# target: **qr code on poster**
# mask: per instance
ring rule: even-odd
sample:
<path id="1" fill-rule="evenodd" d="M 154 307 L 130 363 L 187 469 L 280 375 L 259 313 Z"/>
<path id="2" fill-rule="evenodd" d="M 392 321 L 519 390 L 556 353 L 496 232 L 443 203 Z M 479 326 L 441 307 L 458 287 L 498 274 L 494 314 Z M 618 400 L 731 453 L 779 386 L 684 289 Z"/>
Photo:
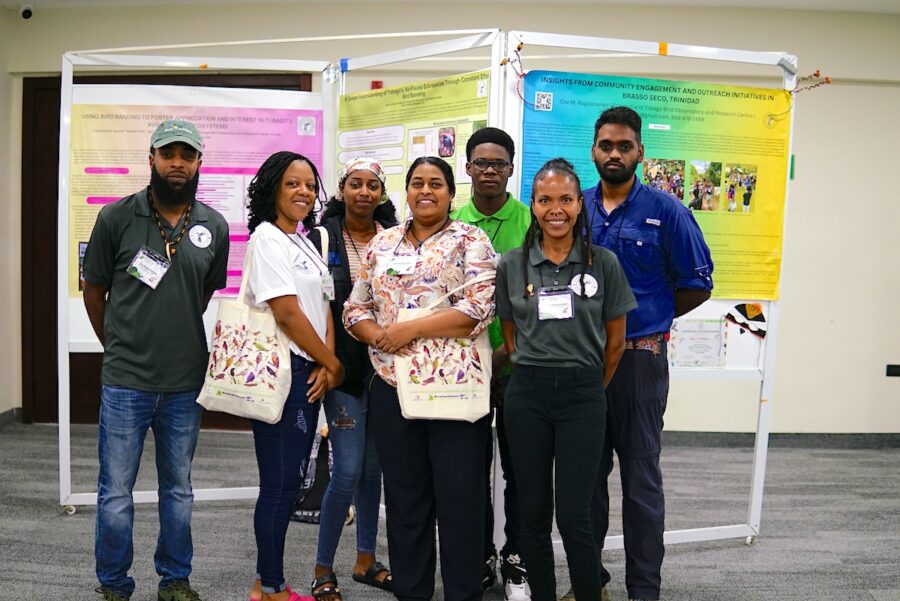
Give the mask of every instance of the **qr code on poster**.
<path id="1" fill-rule="evenodd" d="M 552 111 L 553 103 L 553 92 L 536 92 L 534 105 L 536 110 L 541 111 Z"/>

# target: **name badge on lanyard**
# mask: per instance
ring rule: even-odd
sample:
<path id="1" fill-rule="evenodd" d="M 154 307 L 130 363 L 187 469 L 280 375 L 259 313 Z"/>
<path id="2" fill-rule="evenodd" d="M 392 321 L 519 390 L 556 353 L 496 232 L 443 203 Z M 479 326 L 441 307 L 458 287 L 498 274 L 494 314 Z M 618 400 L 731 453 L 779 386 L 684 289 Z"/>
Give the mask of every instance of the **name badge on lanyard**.
<path id="1" fill-rule="evenodd" d="M 171 262 L 163 255 L 146 246 L 142 246 L 138 251 L 127 268 L 126 272 L 151 288 L 155 290 L 171 266 Z"/>
<path id="2" fill-rule="evenodd" d="M 572 319 L 574 316 L 574 298 L 573 291 L 567 287 L 546 287 L 539 289 L 538 296 L 538 319 L 542 321 L 545 320 L 553 320 Z"/>
<path id="3" fill-rule="evenodd" d="M 418 258 L 418 255 L 410 255 L 398 256 L 394 255 L 389 262 L 387 271 L 385 272 L 389 275 L 408 275 L 414 273 Z"/>
<path id="4" fill-rule="evenodd" d="M 335 290 L 334 279 L 330 273 L 327 272 L 322 274 L 322 282 L 323 296 L 324 300 L 331 301 L 335 300 Z"/>

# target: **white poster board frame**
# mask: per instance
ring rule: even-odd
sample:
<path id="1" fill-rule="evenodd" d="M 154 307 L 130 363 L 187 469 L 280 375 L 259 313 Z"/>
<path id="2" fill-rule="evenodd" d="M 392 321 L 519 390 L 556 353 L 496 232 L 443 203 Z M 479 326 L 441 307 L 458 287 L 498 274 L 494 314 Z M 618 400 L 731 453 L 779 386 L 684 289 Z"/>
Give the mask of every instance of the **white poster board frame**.
<path id="1" fill-rule="evenodd" d="M 73 513 L 76 505 L 96 505 L 97 493 L 72 493 L 69 353 L 84 351 L 84 344 L 70 341 L 69 288 L 68 278 L 69 260 L 69 208 L 71 132 L 71 119 L 73 99 L 74 72 L 77 67 L 104 67 L 134 69 L 191 69 L 276 71 L 301 73 L 319 72 L 324 82 L 329 65 L 328 61 L 280 60 L 266 61 L 236 58 L 163 56 L 143 55 L 118 55 L 114 49 L 94 52 L 73 52 L 64 54 L 62 61 L 61 110 L 59 156 L 58 246 L 58 317 L 58 386 L 59 498 L 68 513 Z M 219 500 L 255 498 L 258 494 L 258 487 L 232 487 L 217 489 L 194 489 L 195 500 Z M 157 502 L 157 491 L 133 491 L 134 503 Z M 327 169 L 333 159 L 333 149 L 326 138 L 323 159 Z M 326 109 L 323 113 L 324 128 L 328 131 L 334 127 L 334 116 Z M 334 92 L 331 86 L 323 85 L 324 105 L 330 105 L 328 95 Z"/>
<path id="2" fill-rule="evenodd" d="M 73 99 L 74 72 L 77 68 L 172 69 L 222 71 L 235 70 L 320 73 L 323 102 L 324 139 L 323 144 L 323 167 L 326 174 L 336 174 L 337 92 L 343 88 L 344 78 L 337 78 L 338 67 L 329 61 L 315 60 L 254 59 L 192 56 L 119 54 L 124 52 L 170 50 L 206 47 L 320 41 L 367 38 L 398 38 L 460 35 L 464 37 L 353 59 L 340 60 L 343 71 L 440 55 L 473 48 L 491 46 L 492 76 L 490 110 L 493 119 L 498 119 L 503 70 L 498 66 L 504 39 L 499 29 L 478 29 L 325 37 L 120 48 L 64 53 L 62 62 L 58 220 L 58 334 L 57 338 L 58 384 L 59 502 L 70 515 L 78 505 L 96 505 L 97 493 L 72 493 L 70 385 L 69 353 L 91 350 L 82 343 L 71 341 L 68 288 L 69 244 L 69 160 L 71 148 L 71 119 Z M 196 501 L 252 499 L 258 496 L 258 486 L 193 489 Z M 133 491 L 134 503 L 151 503 L 159 501 L 157 491 Z"/>
<path id="3" fill-rule="evenodd" d="M 767 320 L 768 326 L 766 339 L 757 368 L 677 368 L 670 370 L 672 380 L 748 380 L 760 382 L 760 389 L 754 447 L 749 504 L 746 523 L 666 531 L 664 537 L 665 544 L 671 544 L 737 538 L 742 538 L 750 545 L 760 533 L 763 492 L 770 425 L 771 402 L 774 383 L 777 338 L 779 327 L 779 303 L 774 300 L 768 302 Z M 514 57 L 522 48 L 534 46 L 610 52 L 644 56 L 663 56 L 722 61 L 776 67 L 781 70 L 784 90 L 793 90 L 797 83 L 797 57 L 783 52 L 760 52 L 657 42 L 556 34 L 518 30 L 507 32 L 506 57 Z M 506 84 L 502 127 L 521 145 L 523 106 L 516 89 L 517 81 L 509 76 Z M 623 536 L 607 536 L 604 549 L 621 549 L 624 545 Z M 791 102 L 791 126 L 788 144 L 788 157 L 792 146 L 795 105 Z M 788 177 L 785 192 L 785 223 L 787 225 L 789 181 Z M 522 152 L 516 155 L 516 171 L 522 175 Z M 555 553 L 564 553 L 562 540 L 553 540 Z M 495 507 L 502 507 L 502 489 L 497 491 Z M 520 180 L 510 181 L 518 193 Z"/>
<path id="4" fill-rule="evenodd" d="M 498 29 L 376 35 L 367 37 L 409 37 L 464 34 L 468 37 L 340 61 L 340 78 L 336 67 L 325 61 L 266 60 L 229 58 L 120 55 L 116 52 L 196 47 L 201 45 L 185 45 L 66 53 L 63 57 L 59 174 L 60 178 L 58 276 L 59 311 L 58 318 L 60 503 L 74 512 L 74 505 L 96 504 L 96 493 L 71 493 L 68 295 L 68 186 L 73 74 L 76 67 L 148 68 L 161 69 L 183 68 L 192 69 L 233 70 L 320 72 L 321 76 L 325 124 L 324 161 L 326 173 L 334 173 L 335 150 L 337 85 L 344 91 L 346 72 L 491 45 L 491 90 L 488 124 L 505 129 L 521 143 L 521 106 L 513 78 L 507 78 L 501 65 L 503 57 L 511 57 L 521 45 L 605 51 L 651 56 L 667 56 L 736 62 L 782 68 L 784 89 L 791 90 L 796 86 L 797 58 L 786 53 L 756 52 L 684 45 L 522 31 L 513 31 L 505 35 Z M 760 382 L 760 390 L 747 523 L 669 531 L 664 535 L 667 544 L 745 537 L 748 544 L 759 534 L 775 365 L 779 315 L 778 301 L 769 302 L 766 352 L 761 355 L 759 369 L 673 369 L 672 379 L 747 379 Z M 232 488 L 194 490 L 197 501 L 256 498 L 257 487 Z M 207 46 L 345 39 L 340 37 L 324 37 L 211 44 Z M 158 496 L 152 491 L 135 491 L 135 503 L 155 502 Z M 607 549 L 621 548 L 623 543 L 621 535 L 607 538 Z M 502 491 L 498 490 L 494 506 L 502 508 Z M 788 190 L 788 184 L 785 191 L 785 220 L 787 224 Z M 512 192 L 518 192 L 518 181 L 510 181 Z M 562 552 L 561 541 L 553 541 L 557 552 Z M 516 159 L 521 174 L 520 152 Z M 789 146 L 793 136 L 793 120 Z"/>

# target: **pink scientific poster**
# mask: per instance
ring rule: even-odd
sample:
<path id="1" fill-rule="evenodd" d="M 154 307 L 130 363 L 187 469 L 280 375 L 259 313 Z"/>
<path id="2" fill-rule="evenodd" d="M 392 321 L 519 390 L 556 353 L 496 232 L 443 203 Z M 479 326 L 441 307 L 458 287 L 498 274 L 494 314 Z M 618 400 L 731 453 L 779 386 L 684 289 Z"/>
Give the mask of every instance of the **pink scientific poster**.
<path id="1" fill-rule="evenodd" d="M 88 240 L 100 208 L 147 187 L 150 175 L 148 156 L 151 134 L 161 121 L 174 118 L 189 120 L 197 126 L 205 140 L 197 198 L 223 214 L 230 226 L 229 286 L 220 295 L 236 295 L 239 284 L 248 235 L 246 224 L 246 196 L 247 186 L 264 160 L 275 151 L 288 150 L 308 156 L 322 171 L 323 117 L 321 98 L 317 95 L 296 92 L 155 86 L 81 86 L 72 108 L 69 198 L 69 238 L 70 242 L 69 291 L 71 296 L 79 296 L 78 247 Z M 95 102 L 107 98 L 111 102 Z"/>

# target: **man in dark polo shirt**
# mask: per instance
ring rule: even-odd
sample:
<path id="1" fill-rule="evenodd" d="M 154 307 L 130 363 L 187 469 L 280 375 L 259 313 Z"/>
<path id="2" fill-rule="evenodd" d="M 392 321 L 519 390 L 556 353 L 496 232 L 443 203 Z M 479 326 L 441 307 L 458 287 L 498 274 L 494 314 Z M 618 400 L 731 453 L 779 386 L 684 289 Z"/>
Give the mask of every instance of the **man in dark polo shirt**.
<path id="1" fill-rule="evenodd" d="M 604 458 L 594 495 L 593 524 L 598 549 L 602 549 L 608 528 L 609 502 L 607 479 L 613 465 L 612 450 L 618 455 L 623 491 L 623 521 L 626 558 L 626 586 L 630 600 L 659 600 L 663 557 L 664 499 L 659 459 L 663 421 L 669 385 L 666 343 L 673 318 L 685 314 L 707 300 L 711 293 L 713 265 L 708 247 L 690 210 L 672 196 L 643 185 L 635 176 L 636 167 L 643 159 L 640 116 L 629 107 L 614 107 L 604 112 L 596 122 L 592 156 L 602 181 L 583 192 L 590 218 L 593 243 L 607 248 L 616 253 L 639 305 L 627 314 L 626 348 L 618 368 L 606 391 L 608 402 L 607 431 Z M 601 564 L 601 577 L 604 587 L 611 577 Z"/>
<path id="2" fill-rule="evenodd" d="M 507 192 L 508 181 L 513 172 L 514 142 L 506 132 L 497 128 L 485 127 L 474 132 L 466 144 L 466 172 L 472 179 L 472 197 L 468 203 L 451 213 L 451 217 L 480 228 L 486 232 L 498 256 L 521 246 L 531 221 L 531 213 L 528 207 Z M 491 405 L 496 408 L 496 427 L 501 468 L 505 482 L 504 495 L 504 533 L 506 540 L 500 553 L 500 569 L 506 601 L 528 601 L 531 597 L 525 566 L 518 545 L 520 523 L 516 488 L 505 429 L 502 403 L 511 370 L 498 318 L 491 323 L 488 329 L 493 350 L 493 374 L 491 392 Z M 493 540 L 494 520 L 494 507 L 489 493 L 486 506 L 485 551 L 485 563 L 482 576 L 482 586 L 486 590 L 495 584 L 497 553 Z M 493 438 L 488 436 L 486 452 L 486 477 L 489 491 L 494 453 Z"/>
<path id="3" fill-rule="evenodd" d="M 93 328 L 104 349 L 99 427 L 99 471 L 95 546 L 96 572 L 101 585 L 97 590 L 105 601 L 129 599 L 136 585 L 128 573 L 132 563 L 133 498 L 132 494 L 148 427 L 154 432 L 159 489 L 160 530 L 155 555 L 156 572 L 160 575 L 159 601 L 193 601 L 201 598 L 188 585 L 193 551 L 190 526 L 192 506 L 191 462 L 197 442 L 202 409 L 196 402 L 208 360 L 207 341 L 202 316 L 214 291 L 225 286 L 229 245 L 228 227 L 222 215 L 195 199 L 202 153 L 202 138 L 193 123 L 172 120 L 161 123 L 151 138 L 149 161 L 151 175 L 149 187 L 101 209 L 84 256 L 84 303 Z"/>

